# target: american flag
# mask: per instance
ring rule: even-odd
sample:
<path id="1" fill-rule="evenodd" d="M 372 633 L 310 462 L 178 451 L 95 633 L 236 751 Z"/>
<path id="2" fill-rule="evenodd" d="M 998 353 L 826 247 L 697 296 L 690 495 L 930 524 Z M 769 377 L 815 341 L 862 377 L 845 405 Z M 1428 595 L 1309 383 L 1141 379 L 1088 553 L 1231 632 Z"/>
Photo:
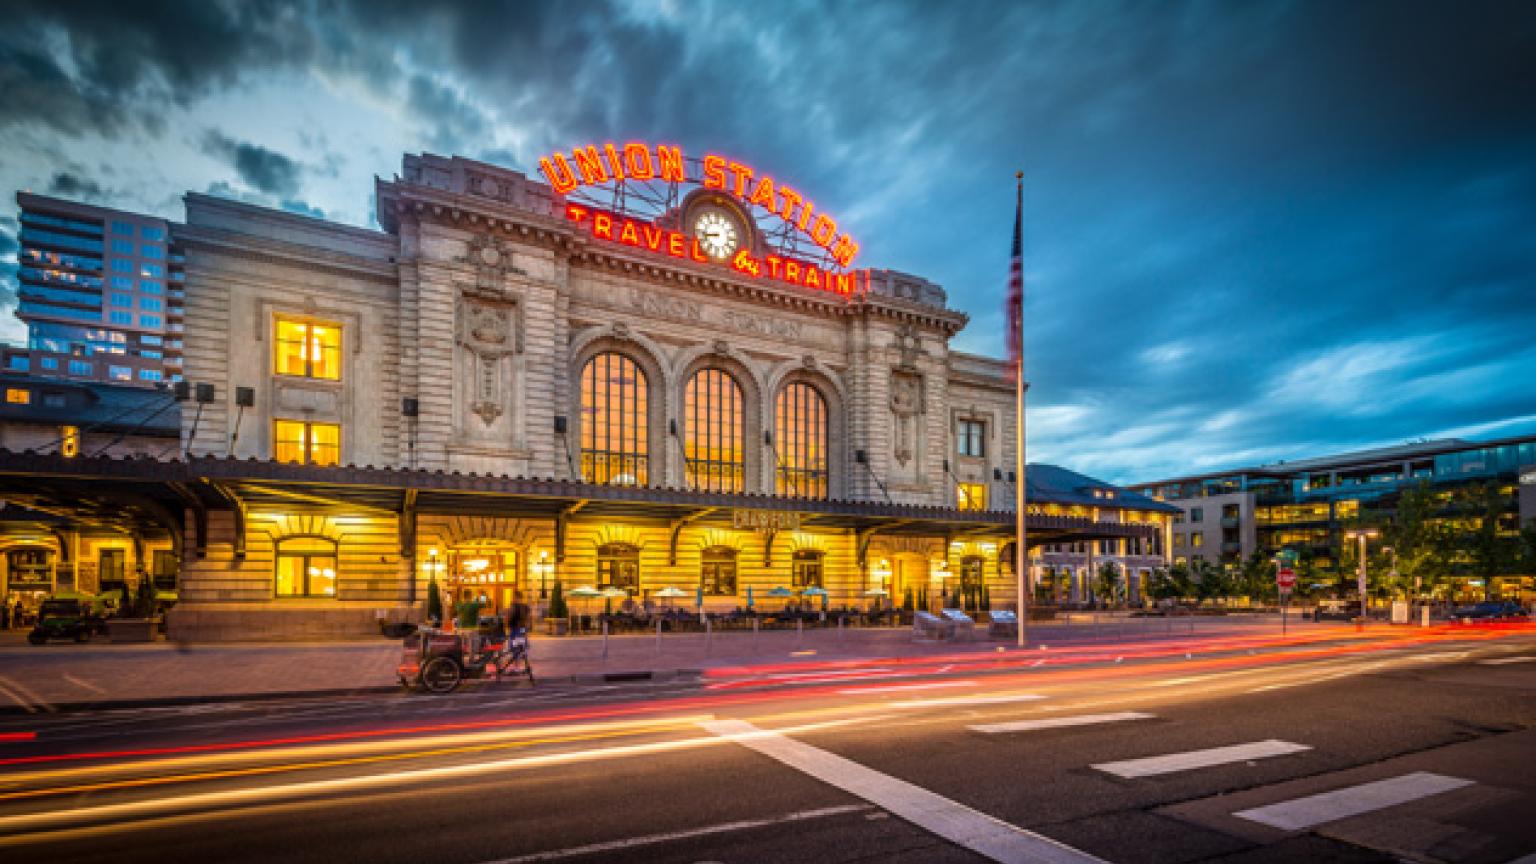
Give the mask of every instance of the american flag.
<path id="1" fill-rule="evenodd" d="M 1018 175 L 1016 215 L 1013 233 L 1011 260 L 1006 311 L 1007 327 L 1007 349 L 1011 376 L 1017 379 L 1022 361 L 1022 308 L 1023 298 L 1022 247 L 1022 171 Z"/>

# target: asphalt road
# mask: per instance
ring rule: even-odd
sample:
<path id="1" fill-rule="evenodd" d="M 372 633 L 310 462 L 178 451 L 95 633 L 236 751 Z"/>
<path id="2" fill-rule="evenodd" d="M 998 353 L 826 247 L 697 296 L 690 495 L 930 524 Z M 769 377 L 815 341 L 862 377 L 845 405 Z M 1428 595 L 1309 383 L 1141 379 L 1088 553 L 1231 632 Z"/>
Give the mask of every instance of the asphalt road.
<path id="1" fill-rule="evenodd" d="M 218 705 L 5 718 L 0 724 L 0 856 L 6 860 L 93 861 L 665 862 L 1234 861 L 1447 861 L 1500 864 L 1536 850 L 1536 631 L 1467 631 L 1420 639 L 1396 632 L 1358 637 L 1341 627 L 1337 638 L 1300 644 L 1234 640 L 1016 652 L 915 663 L 833 663 L 724 670 L 703 680 L 600 688 L 492 686 L 441 697 L 409 695 Z"/>

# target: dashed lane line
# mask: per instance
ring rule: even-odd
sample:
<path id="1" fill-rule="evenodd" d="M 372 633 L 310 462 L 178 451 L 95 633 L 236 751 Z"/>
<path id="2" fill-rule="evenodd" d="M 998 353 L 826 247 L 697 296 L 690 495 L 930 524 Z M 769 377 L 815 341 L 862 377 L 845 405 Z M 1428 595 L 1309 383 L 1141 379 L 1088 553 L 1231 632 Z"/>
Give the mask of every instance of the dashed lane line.
<path id="1" fill-rule="evenodd" d="M 1093 764 L 1094 769 L 1128 779 L 1152 776 L 1297 753 L 1313 749 L 1308 746 L 1274 739 L 1135 759 Z"/>
<path id="2" fill-rule="evenodd" d="M 998 734 L 1101 724 L 1143 719 L 1155 719 L 1155 715 L 1142 712 L 1129 711 L 1036 719 L 987 724 L 969 725 L 967 729 L 988 734 Z"/>
<path id="3" fill-rule="evenodd" d="M 877 806 L 890 813 L 959 846 L 997 862 L 1009 864 L 1104 864 L 1102 859 L 998 819 L 910 783 L 882 773 L 842 757 L 741 720 L 725 719 L 701 722 L 702 727 Z"/>
<path id="4" fill-rule="evenodd" d="M 1426 772 L 1408 774 L 1237 812 L 1236 817 L 1288 831 L 1304 830 L 1319 825 L 1395 806 L 1472 785 L 1473 781 Z"/>

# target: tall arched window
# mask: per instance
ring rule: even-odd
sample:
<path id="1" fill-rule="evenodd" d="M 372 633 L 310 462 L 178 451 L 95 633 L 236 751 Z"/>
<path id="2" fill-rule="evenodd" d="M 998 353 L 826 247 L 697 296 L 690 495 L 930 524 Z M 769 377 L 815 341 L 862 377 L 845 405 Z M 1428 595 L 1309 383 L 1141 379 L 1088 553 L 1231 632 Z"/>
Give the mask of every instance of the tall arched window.
<path id="1" fill-rule="evenodd" d="M 745 448 L 744 401 L 741 388 L 731 375 L 720 369 L 706 368 L 694 373 L 687 383 L 684 402 L 686 474 L 689 487 L 708 491 L 739 492 L 744 490 L 745 470 Z"/>
<path id="2" fill-rule="evenodd" d="M 776 490 L 778 494 L 799 497 L 828 498 L 828 415 L 826 401 L 813 386 L 795 381 L 783 388 L 775 398 L 775 435 L 778 464 L 776 472 Z"/>
<path id="3" fill-rule="evenodd" d="M 648 481 L 648 386 L 644 373 L 632 359 L 618 353 L 606 352 L 592 357 L 583 368 L 581 376 L 581 470 L 584 481 L 600 484 L 645 485 Z"/>

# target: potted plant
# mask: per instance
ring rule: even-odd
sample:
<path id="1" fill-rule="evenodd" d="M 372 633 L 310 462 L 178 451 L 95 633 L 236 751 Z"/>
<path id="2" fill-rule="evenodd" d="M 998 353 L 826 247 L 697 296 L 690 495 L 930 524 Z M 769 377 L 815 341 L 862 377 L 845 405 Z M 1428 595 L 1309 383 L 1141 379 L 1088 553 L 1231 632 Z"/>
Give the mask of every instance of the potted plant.
<path id="1" fill-rule="evenodd" d="M 568 632 L 569 624 L 569 609 L 563 594 L 563 589 L 561 581 L 557 579 L 552 588 L 548 607 L 545 618 L 547 632 L 557 636 L 564 635 Z"/>
<path id="2" fill-rule="evenodd" d="M 426 618 L 429 626 L 436 628 L 442 625 L 444 613 L 443 604 L 440 590 L 434 575 L 429 580 L 427 591 Z"/>
<path id="3" fill-rule="evenodd" d="M 142 574 L 138 586 L 134 593 L 125 599 L 116 616 L 107 620 L 107 631 L 111 642 L 154 642 L 158 632 L 159 619 L 156 614 L 157 608 L 154 589 L 147 577 Z"/>

